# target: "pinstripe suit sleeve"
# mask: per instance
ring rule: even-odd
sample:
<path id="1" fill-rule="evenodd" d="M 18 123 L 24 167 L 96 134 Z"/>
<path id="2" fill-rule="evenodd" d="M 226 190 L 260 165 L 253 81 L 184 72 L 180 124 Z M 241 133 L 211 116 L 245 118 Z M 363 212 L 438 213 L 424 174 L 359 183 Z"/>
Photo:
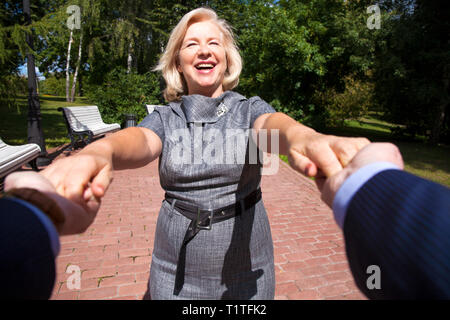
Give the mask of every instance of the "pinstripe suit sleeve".
<path id="1" fill-rule="evenodd" d="M 386 170 L 376 175 L 361 187 L 350 202 L 344 224 L 344 233 L 348 260 L 357 285 L 370 299 L 415 299 L 419 298 L 450 299 L 450 189 L 399 170 Z M 381 289 L 368 289 L 367 280 L 373 274 L 366 269 L 372 265 L 379 265 L 381 278 Z"/>
<path id="2" fill-rule="evenodd" d="M 2 275 L 0 287 L 0 298 L 17 299 L 48 299 L 51 295 L 55 280 L 56 271 L 55 264 L 55 257 L 48 232 L 45 226 L 39 218 L 31 209 L 17 201 L 5 198 L 0 199 L 0 275 Z"/>

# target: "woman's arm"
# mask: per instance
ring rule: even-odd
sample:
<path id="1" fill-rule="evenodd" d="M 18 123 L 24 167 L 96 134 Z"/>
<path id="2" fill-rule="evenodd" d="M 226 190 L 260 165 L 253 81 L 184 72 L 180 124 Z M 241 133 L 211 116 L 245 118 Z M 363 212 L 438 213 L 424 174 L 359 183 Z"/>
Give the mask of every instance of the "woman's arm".
<path id="1" fill-rule="evenodd" d="M 151 130 L 144 128 L 132 127 L 120 131 L 85 147 L 79 154 L 90 154 L 101 153 L 111 158 L 112 163 L 114 170 L 130 169 L 144 166 L 159 157 L 162 149 L 162 143 L 160 138 Z"/>
<path id="2" fill-rule="evenodd" d="M 278 112 L 270 114 L 263 114 L 256 119 L 253 126 L 255 134 L 265 133 L 261 129 L 267 130 L 267 148 L 262 151 L 270 152 L 273 148 L 270 144 L 271 130 L 278 130 L 279 138 L 278 144 L 280 154 L 287 155 L 291 166 L 298 171 L 308 176 L 315 176 L 322 172 L 325 176 L 329 177 L 335 174 L 348 164 L 353 157 L 359 150 L 370 142 L 367 138 L 347 138 L 321 134 L 312 129 L 301 124 L 283 113 Z M 260 148 L 259 138 L 257 144 Z"/>
<path id="3" fill-rule="evenodd" d="M 162 148 L 162 144 L 160 138 L 151 130 L 144 128 L 134 128 L 136 127 L 122 130 L 87 146 L 81 151 L 75 155 L 57 161 L 52 164 L 41 172 L 55 187 L 59 194 L 81 204 L 87 200 L 82 197 L 89 193 L 88 188 L 93 196 L 99 198 L 103 197 L 113 177 L 113 170 L 129 169 L 141 167 L 154 160 L 160 155 Z"/>

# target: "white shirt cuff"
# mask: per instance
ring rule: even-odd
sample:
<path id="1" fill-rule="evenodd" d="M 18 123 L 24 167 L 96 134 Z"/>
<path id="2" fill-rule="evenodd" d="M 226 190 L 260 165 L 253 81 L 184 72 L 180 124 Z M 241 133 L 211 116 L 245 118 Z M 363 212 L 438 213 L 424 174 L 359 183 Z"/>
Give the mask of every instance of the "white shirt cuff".
<path id="1" fill-rule="evenodd" d="M 400 170 L 400 168 L 394 164 L 390 162 L 375 162 L 361 168 L 346 179 L 339 189 L 335 196 L 333 203 L 333 210 L 335 219 L 340 228 L 343 229 L 345 217 L 346 217 L 347 209 L 353 197 L 360 188 L 368 181 L 374 176 L 380 172 L 385 170 L 394 169 Z"/>

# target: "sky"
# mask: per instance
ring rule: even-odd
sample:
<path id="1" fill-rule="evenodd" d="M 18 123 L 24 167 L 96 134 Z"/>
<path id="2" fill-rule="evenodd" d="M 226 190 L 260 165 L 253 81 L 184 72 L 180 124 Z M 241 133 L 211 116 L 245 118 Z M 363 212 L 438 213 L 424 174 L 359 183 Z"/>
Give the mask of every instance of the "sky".
<path id="1" fill-rule="evenodd" d="M 21 76 L 23 76 L 27 77 L 27 66 L 28 65 L 24 64 L 19 67 L 19 72 Z M 45 78 L 42 73 L 41 74 L 36 66 L 35 68 L 36 72 L 36 76 L 37 76 L 39 80 L 45 80 Z"/>

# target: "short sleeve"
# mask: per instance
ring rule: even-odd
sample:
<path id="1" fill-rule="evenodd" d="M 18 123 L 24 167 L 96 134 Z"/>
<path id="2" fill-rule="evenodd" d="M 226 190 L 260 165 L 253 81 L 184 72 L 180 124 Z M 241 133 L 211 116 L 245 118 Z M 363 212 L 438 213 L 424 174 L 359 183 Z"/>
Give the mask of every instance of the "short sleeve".
<path id="1" fill-rule="evenodd" d="M 156 133 L 160 138 L 163 143 L 164 141 L 165 136 L 163 122 L 160 114 L 155 107 L 155 110 L 144 118 L 138 125 L 138 127 L 141 127 L 149 129 Z"/>
<path id="2" fill-rule="evenodd" d="M 250 127 L 253 127 L 254 122 L 257 118 L 263 114 L 270 113 L 276 113 L 275 109 L 262 99 L 260 97 L 256 96 L 249 99 L 250 105 L 250 112 L 251 116 L 250 121 Z"/>

